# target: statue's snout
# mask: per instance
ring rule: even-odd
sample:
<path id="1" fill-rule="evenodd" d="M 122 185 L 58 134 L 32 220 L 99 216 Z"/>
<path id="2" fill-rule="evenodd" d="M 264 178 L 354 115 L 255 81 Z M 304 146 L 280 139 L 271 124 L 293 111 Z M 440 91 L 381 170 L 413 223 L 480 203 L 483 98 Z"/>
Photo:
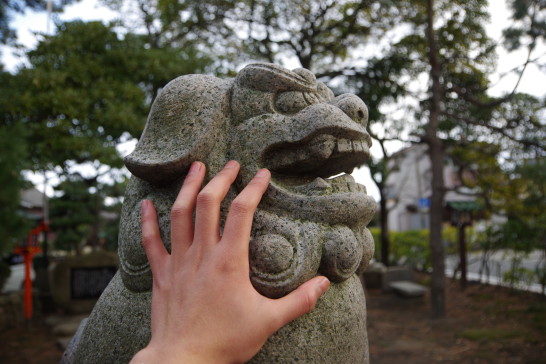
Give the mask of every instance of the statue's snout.
<path id="1" fill-rule="evenodd" d="M 354 121 L 362 126 L 366 127 L 368 122 L 368 110 L 364 102 L 356 95 L 346 93 L 348 94 L 343 94 L 333 99 L 330 103 L 340 109 Z"/>

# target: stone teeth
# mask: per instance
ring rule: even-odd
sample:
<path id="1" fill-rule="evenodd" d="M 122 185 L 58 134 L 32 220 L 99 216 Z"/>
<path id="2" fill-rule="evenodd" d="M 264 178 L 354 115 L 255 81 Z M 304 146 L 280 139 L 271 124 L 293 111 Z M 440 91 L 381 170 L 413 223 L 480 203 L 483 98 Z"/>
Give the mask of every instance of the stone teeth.
<path id="1" fill-rule="evenodd" d="M 353 176 L 349 174 L 344 174 L 329 180 L 332 183 L 354 183 L 355 181 Z"/>
<path id="2" fill-rule="evenodd" d="M 353 151 L 353 145 L 350 139 L 339 139 L 337 142 L 337 151 L 341 153 L 344 153 Z"/>
<path id="3" fill-rule="evenodd" d="M 307 184 L 294 187 L 294 190 L 299 193 L 310 194 L 322 194 L 328 191 L 332 191 L 332 186 L 325 180 L 323 178 L 317 177 L 312 182 Z"/>
<path id="4" fill-rule="evenodd" d="M 328 159 L 332 154 L 336 146 L 336 142 L 333 136 L 324 135 L 316 138 L 308 147 L 308 149 L 313 156 L 317 158 Z"/>
<path id="5" fill-rule="evenodd" d="M 353 147 L 355 152 L 360 152 L 364 151 L 364 147 L 362 141 L 352 141 Z"/>
<path id="6" fill-rule="evenodd" d="M 318 177 L 309 184 L 309 188 L 310 187 L 314 189 L 326 189 L 330 187 L 330 184 L 322 178 Z"/>
<path id="7" fill-rule="evenodd" d="M 337 151 L 340 153 L 345 153 L 354 151 L 355 152 L 364 152 L 367 150 L 367 146 L 364 144 L 367 142 L 360 140 L 342 139 L 338 139 L 337 142 Z"/>

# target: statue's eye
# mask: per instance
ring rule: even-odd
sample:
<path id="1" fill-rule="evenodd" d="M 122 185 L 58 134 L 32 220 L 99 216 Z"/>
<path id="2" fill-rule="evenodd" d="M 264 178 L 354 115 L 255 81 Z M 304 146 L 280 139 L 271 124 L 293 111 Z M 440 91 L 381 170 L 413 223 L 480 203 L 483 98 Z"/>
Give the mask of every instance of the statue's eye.
<path id="1" fill-rule="evenodd" d="M 320 101 L 314 93 L 307 93 L 296 91 L 287 91 L 276 95 L 275 106 L 278 111 L 283 114 L 293 114 L 298 112 L 310 105 Z"/>

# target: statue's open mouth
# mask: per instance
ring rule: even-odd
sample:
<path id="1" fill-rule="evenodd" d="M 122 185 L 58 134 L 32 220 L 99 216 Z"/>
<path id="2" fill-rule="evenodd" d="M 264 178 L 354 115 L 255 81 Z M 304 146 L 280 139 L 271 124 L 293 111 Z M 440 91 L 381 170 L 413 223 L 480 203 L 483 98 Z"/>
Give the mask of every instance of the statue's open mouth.
<path id="1" fill-rule="evenodd" d="M 332 195 L 340 193 L 366 193 L 365 187 L 355 182 L 350 174 L 354 168 L 364 164 L 369 158 L 369 147 L 371 143 L 369 135 L 363 134 L 358 138 L 331 134 L 317 133 L 295 143 L 283 143 L 271 146 L 265 150 L 262 156 L 262 165 L 271 170 L 273 184 L 299 195 L 315 196 L 320 195 Z"/>

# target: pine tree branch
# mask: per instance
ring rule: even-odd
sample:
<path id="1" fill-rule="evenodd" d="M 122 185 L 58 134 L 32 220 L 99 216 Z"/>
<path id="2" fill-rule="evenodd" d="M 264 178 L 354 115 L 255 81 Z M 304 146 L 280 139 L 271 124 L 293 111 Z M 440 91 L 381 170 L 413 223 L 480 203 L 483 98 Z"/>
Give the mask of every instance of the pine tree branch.
<path id="1" fill-rule="evenodd" d="M 520 139 L 506 132 L 505 128 L 494 126 L 487 122 L 479 120 L 475 120 L 470 118 L 461 116 L 447 111 L 443 111 L 442 114 L 448 117 L 458 120 L 467 124 L 485 127 L 490 130 L 500 134 L 510 140 L 522 145 L 532 147 L 536 147 L 542 150 L 546 150 L 546 146 L 539 142 L 534 142 L 530 140 L 524 139 Z"/>

